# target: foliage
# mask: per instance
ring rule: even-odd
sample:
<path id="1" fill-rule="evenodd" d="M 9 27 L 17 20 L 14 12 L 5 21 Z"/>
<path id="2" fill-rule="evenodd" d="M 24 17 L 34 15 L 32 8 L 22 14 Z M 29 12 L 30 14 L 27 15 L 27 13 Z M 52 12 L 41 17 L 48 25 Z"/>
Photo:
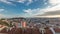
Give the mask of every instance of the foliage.
<path id="1" fill-rule="evenodd" d="M 9 26 L 9 24 L 7 22 L 0 20 L 0 24 L 2 25 Z"/>

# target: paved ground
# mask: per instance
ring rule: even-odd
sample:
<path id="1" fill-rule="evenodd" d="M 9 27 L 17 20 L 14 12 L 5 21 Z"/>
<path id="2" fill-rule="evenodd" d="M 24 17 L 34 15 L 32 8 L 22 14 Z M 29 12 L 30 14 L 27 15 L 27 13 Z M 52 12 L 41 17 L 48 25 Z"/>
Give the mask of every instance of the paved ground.
<path id="1" fill-rule="evenodd" d="M 0 33 L 1 34 L 8 34 L 6 33 Z"/>
<path id="2" fill-rule="evenodd" d="M 60 34 L 60 33 L 56 33 L 56 34 Z"/>
<path id="3" fill-rule="evenodd" d="M 6 33 L 0 33 L 1 34 L 8 34 Z M 60 33 L 54 33 L 56 34 L 60 34 Z"/>

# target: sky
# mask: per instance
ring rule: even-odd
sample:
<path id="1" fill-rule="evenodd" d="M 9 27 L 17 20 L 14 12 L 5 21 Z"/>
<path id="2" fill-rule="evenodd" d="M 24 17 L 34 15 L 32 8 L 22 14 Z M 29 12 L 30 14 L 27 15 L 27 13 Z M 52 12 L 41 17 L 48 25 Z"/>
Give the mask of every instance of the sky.
<path id="1" fill-rule="evenodd" d="M 42 16 L 45 17 L 47 16 L 48 17 L 52 17 L 50 16 L 55 17 L 60 17 L 60 0 L 0 0 L 0 18 L 5 18 L 18 17 L 37 17 L 35 16 L 40 17 Z"/>

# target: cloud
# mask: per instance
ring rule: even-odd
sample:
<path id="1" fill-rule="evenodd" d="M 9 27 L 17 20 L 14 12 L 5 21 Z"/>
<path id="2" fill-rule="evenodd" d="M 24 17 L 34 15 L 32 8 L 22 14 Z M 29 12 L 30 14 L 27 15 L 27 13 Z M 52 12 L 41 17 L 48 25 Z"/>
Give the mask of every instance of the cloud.
<path id="1" fill-rule="evenodd" d="M 27 0 L 19 0 L 16 2 L 23 3 Z"/>
<path id="2" fill-rule="evenodd" d="M 41 11 L 50 12 L 48 11 L 53 11 L 60 10 L 60 0 L 50 0 L 48 1 L 50 5 L 47 5 L 49 6 L 43 9 L 41 9 Z"/>
<path id="3" fill-rule="evenodd" d="M 47 5 L 49 3 L 45 2 L 44 4 Z"/>
<path id="4" fill-rule="evenodd" d="M 60 15 L 60 0 L 49 0 L 50 5 L 47 7 L 43 9 L 40 10 L 44 12 L 44 14 L 39 14 L 37 15 L 44 16 L 51 16 L 56 15 Z"/>
<path id="5" fill-rule="evenodd" d="M 4 9 L 0 9 L 0 12 L 4 11 Z"/>
<path id="6" fill-rule="evenodd" d="M 36 8 L 38 9 L 32 9 L 22 10 L 25 12 L 24 16 L 31 16 L 39 14 L 43 14 L 44 12 L 41 11 L 40 8 Z"/>
<path id="7" fill-rule="evenodd" d="M 50 5 L 49 4 L 46 8 L 40 9 L 41 8 L 33 9 L 26 9 L 28 10 L 24 9 L 23 11 L 25 12 L 24 16 L 31 16 L 40 15 L 44 15 L 42 16 L 46 15 L 50 15 L 48 16 L 52 15 L 59 15 L 60 12 L 57 10 L 60 10 L 60 0 L 48 0 L 48 1 Z M 28 5 L 32 3 L 34 1 L 32 0 L 10 0 L 14 2 L 25 3 L 27 1 L 28 1 L 27 4 Z M 10 2 L 7 0 L 0 0 L 0 1 L 8 4 L 12 4 L 12 2 Z M 3 11 L 5 9 L 0 9 L 0 11 Z M 47 6 L 47 3 L 43 3 L 46 4 Z M 47 0 L 43 0 L 45 1 Z M 36 1 L 37 1 L 38 0 L 36 0 Z M 55 14 L 53 14 L 53 13 L 54 13 Z M 57 14 L 57 13 L 58 13 L 59 14 Z"/>
<path id="8" fill-rule="evenodd" d="M 49 2 L 50 6 L 49 4 L 46 8 L 40 9 L 41 8 L 33 9 L 29 9 L 25 10 L 26 14 L 27 15 L 34 16 L 39 15 L 40 17 L 43 16 L 49 16 L 50 17 L 51 15 L 51 18 L 54 14 L 54 17 L 58 15 L 60 15 L 60 0 L 58 0 L 52 1 L 54 0 L 49 0 Z M 46 4 L 47 4 L 47 3 L 46 2 Z"/>
<path id="9" fill-rule="evenodd" d="M 23 15 L 26 16 L 32 16 L 33 11 L 30 9 L 26 9 L 28 10 L 23 10 L 25 14 Z"/>
<path id="10" fill-rule="evenodd" d="M 0 18 L 4 18 L 5 16 L 6 15 L 0 14 Z"/>
<path id="11" fill-rule="evenodd" d="M 28 0 L 27 6 L 28 5 L 30 4 L 33 3 L 33 0 Z"/>
<path id="12" fill-rule="evenodd" d="M 7 12 L 5 9 L 0 8 L 0 18 L 7 18 L 7 15 L 3 14 L 3 13 Z M 1 13 L 1 12 L 2 12 L 2 13 Z"/>
<path id="13" fill-rule="evenodd" d="M 18 17 L 18 16 L 11 15 L 5 14 L 0 13 L 0 18 L 7 18 Z"/>
<path id="14" fill-rule="evenodd" d="M 27 1 L 26 5 L 28 5 L 32 3 L 34 1 L 32 0 L 18 0 L 17 2 L 21 3 L 25 3 Z"/>
<path id="15" fill-rule="evenodd" d="M 46 7 L 48 8 L 41 9 L 41 11 L 47 12 L 51 11 L 55 11 L 60 10 L 60 5 L 58 4 L 59 5 L 51 6 Z"/>
<path id="16" fill-rule="evenodd" d="M 6 10 L 2 8 L 0 8 L 0 14 L 2 12 L 3 13 L 7 13 L 7 10 Z"/>
<path id="17" fill-rule="evenodd" d="M 22 10 L 26 13 L 31 13 L 33 11 L 30 9 L 26 10 Z"/>
<path id="18" fill-rule="evenodd" d="M 13 4 L 7 0 L 0 0 L 0 2 L 3 2 L 7 4 Z"/>
<path id="19" fill-rule="evenodd" d="M 49 3 L 53 5 L 60 4 L 60 0 L 49 0 Z"/>
<path id="20" fill-rule="evenodd" d="M 55 15 L 60 15 L 60 10 L 56 11 L 46 12 L 45 13 L 41 15 L 37 15 L 40 16 L 46 16 L 50 15 L 48 16 Z"/>
<path id="21" fill-rule="evenodd" d="M 42 17 L 40 16 L 47 17 L 51 17 L 49 16 L 54 17 L 60 15 L 60 10 L 59 6 L 53 6 L 55 7 L 48 6 L 48 8 L 40 9 L 41 8 L 33 9 L 24 10 L 26 16 L 29 16 L 27 15 L 32 16 L 33 16 L 33 17 L 38 15 L 38 16 Z"/>
<path id="22" fill-rule="evenodd" d="M 41 18 L 39 17 L 46 18 L 60 18 L 60 15 L 50 15 L 46 16 L 33 16 L 36 17 Z"/>
<path id="23" fill-rule="evenodd" d="M 53 11 L 60 10 L 60 0 L 50 0 L 48 1 L 50 5 L 47 7 L 41 10 L 46 11 Z"/>
<path id="24" fill-rule="evenodd" d="M 44 11 L 53 11 L 60 10 L 60 0 L 49 0 L 49 2 L 52 6 L 49 8 L 45 8 Z"/>
<path id="25" fill-rule="evenodd" d="M 11 5 L 12 4 L 13 6 L 13 2 L 16 2 L 23 3 L 27 2 L 26 5 L 28 5 L 32 3 L 34 1 L 31 0 L 0 0 L 0 2 L 7 3 L 5 4 L 10 4 Z M 13 1 L 11 2 L 9 1 Z"/>

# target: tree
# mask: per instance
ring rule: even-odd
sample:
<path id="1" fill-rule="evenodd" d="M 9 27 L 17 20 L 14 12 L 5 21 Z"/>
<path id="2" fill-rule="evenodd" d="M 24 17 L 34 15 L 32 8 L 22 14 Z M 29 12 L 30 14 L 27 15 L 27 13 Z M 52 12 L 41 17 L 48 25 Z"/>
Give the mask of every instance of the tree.
<path id="1" fill-rule="evenodd" d="M 2 25 L 9 26 L 9 24 L 7 22 L 0 20 L 0 24 Z"/>

